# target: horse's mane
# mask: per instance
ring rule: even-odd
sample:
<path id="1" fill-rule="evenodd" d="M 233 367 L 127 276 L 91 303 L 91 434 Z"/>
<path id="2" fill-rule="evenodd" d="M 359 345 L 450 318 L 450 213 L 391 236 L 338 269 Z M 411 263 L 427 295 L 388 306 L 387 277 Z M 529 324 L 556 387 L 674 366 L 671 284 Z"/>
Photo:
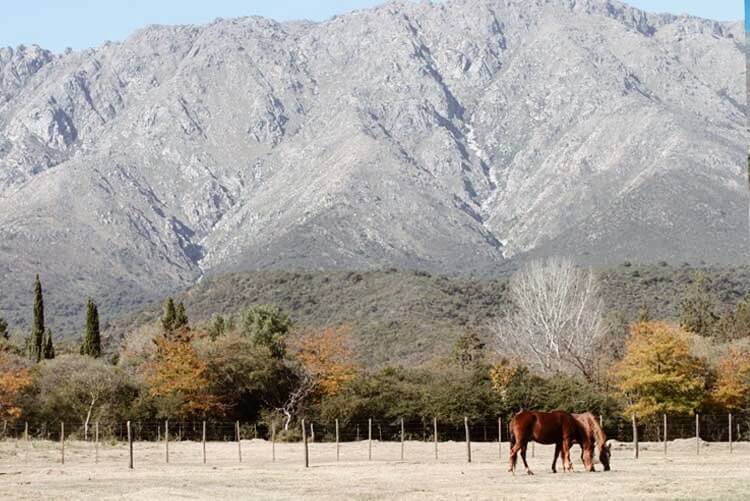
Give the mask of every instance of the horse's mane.
<path id="1" fill-rule="evenodd" d="M 592 413 L 588 412 L 580 414 L 573 414 L 574 418 L 583 425 L 587 432 L 595 437 L 596 444 L 600 449 L 606 445 L 607 438 L 598 421 Z"/>

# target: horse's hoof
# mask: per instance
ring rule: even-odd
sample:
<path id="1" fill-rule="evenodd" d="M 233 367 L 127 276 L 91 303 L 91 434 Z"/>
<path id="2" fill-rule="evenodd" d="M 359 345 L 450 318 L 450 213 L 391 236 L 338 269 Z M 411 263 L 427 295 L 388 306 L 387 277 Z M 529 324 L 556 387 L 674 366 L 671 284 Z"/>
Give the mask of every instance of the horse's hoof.
<path id="1" fill-rule="evenodd" d="M 527 474 L 530 475 L 532 475 L 533 477 L 534 473 L 530 470 L 527 470 Z"/>

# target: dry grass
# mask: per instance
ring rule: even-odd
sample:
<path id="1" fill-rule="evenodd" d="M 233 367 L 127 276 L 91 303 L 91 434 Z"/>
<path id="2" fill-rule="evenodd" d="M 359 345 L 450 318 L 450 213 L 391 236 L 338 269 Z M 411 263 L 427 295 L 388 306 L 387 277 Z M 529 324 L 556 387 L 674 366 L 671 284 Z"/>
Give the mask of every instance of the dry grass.
<path id="1" fill-rule="evenodd" d="M 534 458 L 528 457 L 535 476 L 506 473 L 508 444 L 504 443 L 501 463 L 497 444 L 474 443 L 472 464 L 466 464 L 466 447 L 464 443 L 440 443 L 439 448 L 440 459 L 435 461 L 432 443 L 406 442 L 404 462 L 400 461 L 400 444 L 373 442 L 373 461 L 367 461 L 368 442 L 342 443 L 340 463 L 336 463 L 334 444 L 311 444 L 311 468 L 303 469 L 301 444 L 276 444 L 276 462 L 271 462 L 271 444 L 260 440 L 242 442 L 243 464 L 238 463 L 236 443 L 207 443 L 207 465 L 202 464 L 201 444 L 192 442 L 170 443 L 170 464 L 165 464 L 163 444 L 139 442 L 135 444 L 135 470 L 127 469 L 127 447 L 123 444 L 100 445 L 99 463 L 95 465 L 93 445 L 82 442 L 66 442 L 66 462 L 61 466 L 59 443 L 35 441 L 29 446 L 23 441 L 0 442 L 0 492 L 3 498 L 26 499 L 277 499 L 298 498 L 347 499 L 407 499 L 594 498 L 706 498 L 747 499 L 750 495 L 750 443 L 737 444 L 731 456 L 726 444 L 704 444 L 698 457 L 693 440 L 670 443 L 670 455 L 665 459 L 660 444 L 642 444 L 641 458 L 635 461 L 627 444 L 614 444 L 612 472 L 584 473 L 578 460 L 576 473 L 553 475 L 550 470 L 552 452 L 550 447 L 536 445 Z"/>

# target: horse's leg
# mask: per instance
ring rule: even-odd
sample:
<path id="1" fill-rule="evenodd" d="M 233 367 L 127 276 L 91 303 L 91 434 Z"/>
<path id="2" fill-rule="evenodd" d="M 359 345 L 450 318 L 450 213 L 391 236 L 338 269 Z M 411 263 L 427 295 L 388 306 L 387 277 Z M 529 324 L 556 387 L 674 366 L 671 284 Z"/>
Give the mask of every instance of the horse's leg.
<path id="1" fill-rule="evenodd" d="M 517 461 L 517 457 L 518 453 L 522 448 L 521 441 L 517 439 L 515 444 L 511 447 L 510 454 L 510 461 L 509 472 L 515 474 L 515 470 Z"/>
<path id="2" fill-rule="evenodd" d="M 571 448 L 570 440 L 566 438 L 563 438 L 562 443 L 562 456 L 564 472 L 573 471 L 572 463 L 570 457 L 570 446 Z"/>
<path id="3" fill-rule="evenodd" d="M 583 445 L 581 446 L 582 448 L 581 458 L 584 464 L 586 471 L 592 472 L 596 471 L 595 468 L 593 458 L 593 445 L 590 444 L 585 446 Z"/>
<path id="4" fill-rule="evenodd" d="M 525 443 L 521 450 L 521 457 L 523 461 L 524 465 L 525 468 L 528 475 L 533 475 L 533 473 L 529 468 L 526 458 L 526 454 L 528 442 L 526 443 Z"/>
<path id="5" fill-rule="evenodd" d="M 560 453 L 561 446 L 559 442 L 555 444 L 555 448 L 553 460 L 552 465 L 552 471 L 553 473 L 557 473 L 556 468 L 556 464 L 558 457 Z"/>

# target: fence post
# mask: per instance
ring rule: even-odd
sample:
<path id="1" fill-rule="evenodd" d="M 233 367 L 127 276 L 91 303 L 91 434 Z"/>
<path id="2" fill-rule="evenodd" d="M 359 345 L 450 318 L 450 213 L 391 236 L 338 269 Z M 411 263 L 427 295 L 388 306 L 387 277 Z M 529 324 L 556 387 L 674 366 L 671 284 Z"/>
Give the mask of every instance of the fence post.
<path id="1" fill-rule="evenodd" d="M 433 417 L 433 421 L 434 435 L 433 433 L 434 441 L 434 445 L 435 459 L 438 460 L 438 436 L 437 419 Z"/>
<path id="2" fill-rule="evenodd" d="M 502 462 L 502 418 L 498 418 L 498 437 L 499 457 Z"/>
<path id="3" fill-rule="evenodd" d="M 733 451 L 733 437 L 732 432 L 733 434 L 732 425 L 732 414 L 731 411 L 728 415 L 728 433 L 729 449 L 730 455 Z"/>
<path id="4" fill-rule="evenodd" d="M 401 429 L 400 437 L 401 439 L 401 461 L 405 460 L 404 459 L 404 421 L 402 417 L 400 421 Z"/>
<path id="5" fill-rule="evenodd" d="M 65 460 L 65 454 L 64 441 L 65 433 L 64 426 L 64 422 L 61 421 L 61 433 L 60 437 L 61 445 L 61 464 L 64 464 Z"/>
<path id="6" fill-rule="evenodd" d="M 699 415 L 700 414 L 696 413 L 695 418 L 696 441 L 696 453 L 699 454 L 700 452 L 700 428 Z"/>
<path id="7" fill-rule="evenodd" d="M 202 448 L 203 464 L 206 464 L 206 420 L 202 421 Z"/>
<path id="8" fill-rule="evenodd" d="M 372 418 L 368 418 L 368 460 L 372 460 Z"/>
<path id="9" fill-rule="evenodd" d="M 306 428 L 304 419 L 303 418 L 301 424 L 302 430 L 302 434 L 304 450 L 304 458 L 305 468 L 309 468 L 309 457 L 308 444 Z"/>
<path id="10" fill-rule="evenodd" d="M 131 421 L 127 421 L 127 435 L 129 455 L 129 459 L 128 468 L 132 470 L 133 468 L 133 445 L 131 427 Z"/>
<path id="11" fill-rule="evenodd" d="M 666 414 L 664 414 L 663 417 L 663 437 L 664 445 L 663 443 L 664 451 L 664 455 L 667 456 L 668 438 L 668 419 Z"/>
<path id="12" fill-rule="evenodd" d="M 95 463 L 99 463 L 98 462 L 99 432 L 99 421 L 96 421 L 95 424 Z"/>
<path id="13" fill-rule="evenodd" d="M 467 462 L 471 464 L 471 449 L 470 432 L 468 420 L 468 417 L 465 416 L 464 421 L 465 427 L 465 431 L 467 450 Z"/>
<path id="14" fill-rule="evenodd" d="M 315 436 L 314 427 L 314 423 L 311 422 L 310 425 L 310 433 L 311 431 L 310 438 L 311 442 L 315 443 Z"/>
<path id="15" fill-rule="evenodd" d="M 275 462 L 276 456 L 275 452 L 276 432 L 276 427 L 275 422 L 272 422 L 272 462 Z"/>
<path id="16" fill-rule="evenodd" d="M 639 449 L 638 432 L 635 413 L 632 416 L 633 442 L 634 446 L 634 458 L 637 459 L 639 458 Z"/>
<path id="17" fill-rule="evenodd" d="M 340 455 L 339 434 L 339 420 L 337 417 L 335 420 L 335 430 L 336 452 L 336 460 L 338 463 Z"/>
<path id="18" fill-rule="evenodd" d="M 165 459 L 166 463 L 169 463 L 169 425 L 168 420 L 169 419 L 165 420 Z"/>
<path id="19" fill-rule="evenodd" d="M 242 463 L 241 437 L 240 423 L 238 419 L 235 423 L 235 431 L 236 439 L 238 446 L 238 463 Z"/>

